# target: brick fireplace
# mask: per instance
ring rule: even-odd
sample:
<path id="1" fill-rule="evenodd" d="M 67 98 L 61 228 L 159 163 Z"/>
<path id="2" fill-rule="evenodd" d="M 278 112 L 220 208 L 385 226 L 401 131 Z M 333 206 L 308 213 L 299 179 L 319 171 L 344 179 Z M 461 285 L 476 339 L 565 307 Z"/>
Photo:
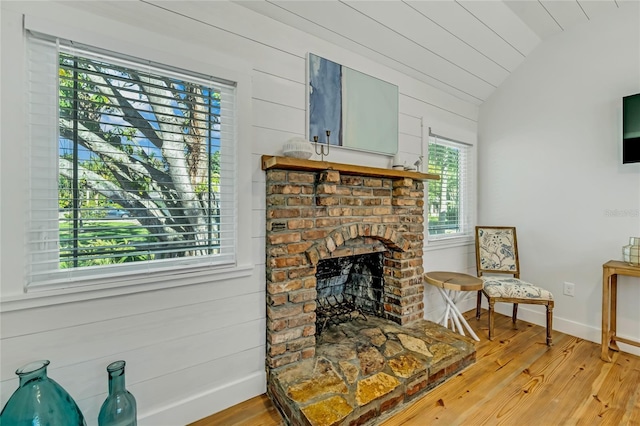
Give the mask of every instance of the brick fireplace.
<path id="1" fill-rule="evenodd" d="M 384 411 L 399 406 L 475 360 L 473 345 L 450 336 L 447 330 L 423 320 L 423 230 L 424 180 L 438 177 L 419 173 L 351 166 L 332 163 L 263 156 L 263 168 L 266 173 L 266 300 L 267 304 L 266 361 L 269 394 L 290 423 L 319 425 L 342 424 L 343 419 L 349 419 L 349 424 L 366 424 Z M 349 327 L 364 327 L 356 331 L 332 326 L 318 334 L 320 324 L 316 322 L 322 306 L 317 292 L 325 293 L 321 263 L 329 260 L 381 253 L 381 268 L 368 266 L 366 271 L 381 270 L 382 276 L 364 279 L 373 283 L 373 287 L 359 292 L 379 294 L 379 300 L 364 303 L 380 308 L 374 317 Z M 346 413 L 335 422 L 325 419 L 334 415 L 342 404 Z M 376 390 L 373 397 L 364 397 L 367 386 Z M 327 391 L 322 396 L 313 393 L 326 386 Z M 438 364 L 437 371 L 430 368 Z"/>
<path id="2" fill-rule="evenodd" d="M 384 317 L 402 325 L 423 318 L 423 205 L 424 185 L 421 180 L 406 178 L 393 179 L 345 174 L 335 170 L 311 171 L 268 169 L 266 173 L 267 237 L 267 365 L 274 369 L 315 355 L 316 313 L 316 266 L 321 259 L 377 252 L 384 252 Z"/>

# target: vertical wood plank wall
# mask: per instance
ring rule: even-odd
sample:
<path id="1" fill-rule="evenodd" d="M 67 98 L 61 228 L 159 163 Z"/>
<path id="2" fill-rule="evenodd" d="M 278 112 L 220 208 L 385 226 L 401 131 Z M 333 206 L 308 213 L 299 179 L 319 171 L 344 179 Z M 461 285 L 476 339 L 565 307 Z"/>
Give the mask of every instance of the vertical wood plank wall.
<path id="1" fill-rule="evenodd" d="M 233 3 L 216 1 L 185 4 L 178 2 L 122 2 L 116 7 L 108 2 L 75 2 L 64 4 L 49 2 L 2 2 L 2 62 L 11 61 L 14 50 L 4 48 L 8 36 L 20 41 L 19 25 L 22 13 L 50 20 L 156 49 L 172 49 L 172 42 L 197 55 L 218 55 L 248 66 L 252 82 L 252 116 L 239 118 L 252 121 L 253 138 L 239 143 L 251 145 L 252 191 L 240 195 L 251 198 L 252 216 L 251 229 L 251 246 L 239 249 L 252 254 L 254 269 L 249 277 L 27 309 L 0 312 L 1 332 L 0 404 L 4 404 L 17 386 L 15 368 L 37 358 L 51 359 L 50 376 L 72 393 L 91 425 L 95 425 L 99 407 L 107 392 L 105 365 L 118 358 L 127 360 L 127 385 L 138 400 L 140 424 L 160 425 L 185 424 L 264 392 L 265 308 L 265 183 L 259 157 L 264 154 L 279 154 L 282 144 L 292 136 L 305 136 L 305 55 L 310 51 L 400 86 L 400 152 L 410 160 L 416 160 L 421 150 L 421 123 L 435 128 L 442 134 L 475 143 L 477 107 L 338 47 L 263 17 Z M 425 269 L 450 269 L 473 272 L 473 246 L 425 250 Z M 330 161 L 388 167 L 389 157 L 336 149 L 330 153 Z M 437 293 L 426 289 L 426 317 L 438 317 L 442 305 Z M 20 81 L 4 82 L 3 89 L 11 85 L 22 86 Z"/>

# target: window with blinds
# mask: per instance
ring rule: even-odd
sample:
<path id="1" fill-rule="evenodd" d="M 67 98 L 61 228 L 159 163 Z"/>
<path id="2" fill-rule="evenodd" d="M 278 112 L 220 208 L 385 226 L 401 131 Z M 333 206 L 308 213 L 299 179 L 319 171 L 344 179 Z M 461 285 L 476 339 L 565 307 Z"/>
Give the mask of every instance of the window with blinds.
<path id="1" fill-rule="evenodd" d="M 468 174 L 469 170 L 469 158 L 470 146 L 464 143 L 455 141 L 436 135 L 430 134 L 428 146 L 428 172 L 439 175 L 441 180 L 430 180 L 428 184 L 428 239 L 433 240 L 470 235 L 470 204 L 469 199 L 470 195 Z"/>
<path id="2" fill-rule="evenodd" d="M 191 266 L 232 264 L 235 260 L 236 231 L 235 150 L 235 86 L 231 83 L 58 40 L 30 35 L 28 39 L 30 159 L 30 201 L 27 242 L 30 284 L 43 284 L 112 276 Z"/>

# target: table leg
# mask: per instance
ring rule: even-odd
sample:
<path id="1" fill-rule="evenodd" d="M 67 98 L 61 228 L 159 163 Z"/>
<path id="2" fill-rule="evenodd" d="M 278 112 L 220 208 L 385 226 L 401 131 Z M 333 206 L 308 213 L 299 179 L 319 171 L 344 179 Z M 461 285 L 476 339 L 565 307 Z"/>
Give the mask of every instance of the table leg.
<path id="1" fill-rule="evenodd" d="M 445 327 L 450 329 L 454 331 L 454 332 L 458 332 L 461 327 L 457 327 L 455 314 L 451 308 L 451 307 L 447 302 L 445 312 L 442 318 L 439 323 Z"/>
<path id="2" fill-rule="evenodd" d="M 611 290 L 610 293 L 610 323 L 608 340 L 609 344 L 609 348 L 619 353 L 619 348 L 616 341 L 617 325 L 617 273 L 613 273 L 615 274 L 611 274 L 610 283 Z"/>
<path id="3" fill-rule="evenodd" d="M 438 322 L 438 324 L 439 324 L 447 328 L 450 328 L 449 322 L 451 321 L 451 326 L 453 326 L 453 321 L 451 317 L 451 315 L 452 311 L 447 299 L 443 294 L 443 298 L 445 302 L 445 310 L 442 316 Z M 442 295 L 443 290 L 439 288 L 438 289 L 438 290 L 441 294 Z"/>
<path id="4" fill-rule="evenodd" d="M 465 333 L 460 320 L 456 314 L 455 313 L 452 317 L 454 322 L 452 329 L 455 330 L 457 329 L 457 332 L 462 335 L 465 336 Z"/>
<path id="5" fill-rule="evenodd" d="M 603 268 L 602 297 L 602 318 L 601 341 L 601 359 L 607 362 L 613 361 L 609 355 L 610 329 L 610 281 L 611 275 L 608 268 Z"/>
<path id="6" fill-rule="evenodd" d="M 447 303 L 446 307 L 444 315 L 443 313 L 443 318 L 441 321 L 441 325 L 448 328 L 449 317 L 450 311 L 450 307 Z"/>
<path id="7" fill-rule="evenodd" d="M 470 335 L 477 341 L 481 341 L 472 329 L 464 317 L 455 304 L 456 303 L 452 300 L 444 289 L 438 288 L 438 289 L 445 300 L 448 307 L 450 307 L 452 316 L 454 321 L 458 327 L 460 334 L 465 335 L 462 325 L 468 330 Z"/>
<path id="8" fill-rule="evenodd" d="M 444 290 L 443 288 L 443 292 L 446 293 L 446 297 L 448 297 L 447 304 L 449 310 L 450 308 L 452 313 L 451 316 L 451 330 L 456 331 L 461 335 L 465 335 L 464 330 L 458 317 L 457 312 L 453 310 L 456 306 L 457 299 L 455 294 L 450 290 Z"/>
<path id="9" fill-rule="evenodd" d="M 453 319 L 459 333 L 464 336 L 465 334 L 462 324 L 460 320 L 461 318 L 464 322 L 464 319 L 457 308 L 456 304 L 458 301 L 461 293 L 458 291 L 446 290 L 447 295 L 450 299 L 452 303 L 451 305 L 453 310 L 455 307 L 455 313 L 454 311 Z"/>

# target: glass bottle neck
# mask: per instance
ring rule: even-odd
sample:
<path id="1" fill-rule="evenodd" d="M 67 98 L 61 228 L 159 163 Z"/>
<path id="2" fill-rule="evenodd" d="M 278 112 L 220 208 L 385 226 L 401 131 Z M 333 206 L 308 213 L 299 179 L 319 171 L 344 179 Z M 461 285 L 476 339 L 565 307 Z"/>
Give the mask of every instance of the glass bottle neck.
<path id="1" fill-rule="evenodd" d="M 31 381 L 35 379 L 47 379 L 47 367 L 49 364 L 48 360 L 39 361 L 33 362 L 22 367 L 17 370 L 16 373 L 19 377 L 19 386 L 22 386 Z"/>
<path id="2" fill-rule="evenodd" d="M 107 369 L 109 377 L 108 385 L 109 387 L 109 394 L 120 392 L 125 390 L 125 365 L 124 361 L 121 361 L 110 364 Z"/>

